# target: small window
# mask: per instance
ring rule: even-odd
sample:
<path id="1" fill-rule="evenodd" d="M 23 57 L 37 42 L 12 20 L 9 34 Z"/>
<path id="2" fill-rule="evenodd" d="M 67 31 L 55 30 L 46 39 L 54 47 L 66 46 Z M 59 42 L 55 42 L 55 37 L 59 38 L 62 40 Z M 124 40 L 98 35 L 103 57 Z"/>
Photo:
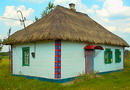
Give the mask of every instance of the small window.
<path id="1" fill-rule="evenodd" d="M 105 49 L 104 56 L 105 64 L 111 64 L 113 60 L 112 59 L 112 53 L 111 49 Z"/>
<path id="2" fill-rule="evenodd" d="M 22 55 L 23 53 L 22 61 L 23 59 L 22 65 L 25 66 L 29 66 L 30 56 L 30 48 L 29 47 L 26 47 L 22 48 Z"/>
<path id="3" fill-rule="evenodd" d="M 121 51 L 119 49 L 115 49 L 115 63 L 120 63 L 121 61 Z"/>

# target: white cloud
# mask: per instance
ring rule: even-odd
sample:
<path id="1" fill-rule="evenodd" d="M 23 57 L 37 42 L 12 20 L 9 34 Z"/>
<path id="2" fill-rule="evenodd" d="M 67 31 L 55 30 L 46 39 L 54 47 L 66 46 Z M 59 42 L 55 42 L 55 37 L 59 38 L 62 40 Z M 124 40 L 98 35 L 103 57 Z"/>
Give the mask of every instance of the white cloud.
<path id="1" fill-rule="evenodd" d="M 119 32 L 117 31 L 130 33 L 130 18 L 127 19 L 121 19 L 113 20 L 109 20 L 109 22 L 107 23 L 102 23 L 104 22 L 100 23 L 107 28 L 109 30 L 113 32 L 114 31 Z"/>
<path id="2" fill-rule="evenodd" d="M 7 6 L 5 7 L 5 11 L 2 16 L 5 17 L 9 18 L 13 18 L 18 19 L 17 12 L 19 10 L 21 10 L 24 16 L 24 18 L 25 16 L 28 20 L 32 14 L 33 14 L 34 10 L 32 8 L 28 8 L 28 9 L 23 5 L 22 5 L 18 7 L 12 6 Z M 1 19 L 0 17 L 0 22 L 3 22 L 7 27 L 14 26 L 13 29 L 14 27 L 14 29 L 19 27 L 20 25 L 21 27 L 20 22 L 21 21 L 16 21 L 8 19 Z M 4 52 L 8 51 L 8 46 L 5 46 L 5 44 L 2 50 L 2 52 Z M 25 21 L 26 26 L 32 23 L 34 21 L 30 20 L 29 20 Z M 8 37 L 0 33 L 0 39 L 4 39 Z"/>
<path id="3" fill-rule="evenodd" d="M 127 28 L 123 31 L 128 32 L 130 33 L 130 27 Z"/>
<path id="4" fill-rule="evenodd" d="M 0 35 L 0 39 L 5 39 L 7 37 L 5 35 L 1 34 Z"/>
<path id="5" fill-rule="evenodd" d="M 101 9 L 103 10 L 98 10 L 95 12 L 99 15 L 97 16 L 105 17 L 109 17 L 110 16 L 109 12 L 105 9 Z"/>
<path id="6" fill-rule="evenodd" d="M 124 19 L 120 19 L 112 20 L 108 18 L 100 17 L 98 18 L 96 15 L 93 19 L 99 23 L 107 29 L 111 31 L 111 32 L 115 32 L 116 30 L 116 32 L 120 31 L 121 32 L 125 32 L 130 33 L 130 18 Z"/>
<path id="7" fill-rule="evenodd" d="M 103 7 L 100 9 L 96 9 L 95 14 L 92 18 L 93 18 L 99 23 L 109 30 L 113 32 L 119 32 L 117 31 L 126 32 L 130 33 L 130 27 L 129 29 L 130 25 L 130 20 L 129 16 L 130 16 L 129 10 L 130 12 L 130 7 L 124 5 L 123 0 L 100 0 L 103 1 Z M 109 19 L 112 17 L 117 17 L 117 19 Z M 121 16 L 125 17 L 125 19 L 120 18 L 118 17 L 123 17 Z"/>
<path id="8" fill-rule="evenodd" d="M 34 10 L 31 8 L 26 9 L 26 7 L 24 5 L 22 5 L 18 7 L 15 7 L 15 6 L 7 6 L 5 7 L 5 11 L 3 15 L 3 17 L 14 18 L 18 19 L 18 16 L 20 16 L 19 13 L 17 13 L 18 10 L 21 10 L 23 14 L 24 17 L 29 18 L 33 14 Z M 7 26 L 17 26 L 20 25 L 20 21 L 9 20 L 9 19 L 1 19 L 5 23 L 5 25 L 7 25 Z M 32 23 L 32 20 L 28 20 L 28 21 L 26 21 L 26 25 L 28 25 Z M 17 15 L 18 15 L 18 16 Z"/>
<path id="9" fill-rule="evenodd" d="M 121 19 L 115 20 L 111 20 L 111 24 L 115 26 L 117 29 L 118 30 L 123 31 L 121 32 L 126 32 L 130 33 L 129 29 L 130 25 L 130 18 L 126 18 L 128 19 Z"/>
<path id="10" fill-rule="evenodd" d="M 98 16 L 107 17 L 115 16 L 116 15 L 129 16 L 130 16 L 129 10 L 130 12 L 130 7 L 126 6 L 123 4 L 123 0 L 104 0 L 103 8 L 100 10 L 95 11 L 97 12 Z"/>
<path id="11" fill-rule="evenodd" d="M 1 52 L 8 52 L 9 50 L 9 49 L 8 45 L 4 45 Z"/>
<path id="12" fill-rule="evenodd" d="M 92 5 L 92 7 L 88 9 L 87 10 L 85 13 L 90 14 L 95 13 L 95 11 L 100 7 L 97 5 Z"/>
<path id="13" fill-rule="evenodd" d="M 19 0 L 25 2 L 38 3 L 42 3 L 48 0 Z"/>
<path id="14" fill-rule="evenodd" d="M 106 26 L 107 29 L 113 32 L 114 31 L 116 30 L 116 27 L 112 26 Z"/>

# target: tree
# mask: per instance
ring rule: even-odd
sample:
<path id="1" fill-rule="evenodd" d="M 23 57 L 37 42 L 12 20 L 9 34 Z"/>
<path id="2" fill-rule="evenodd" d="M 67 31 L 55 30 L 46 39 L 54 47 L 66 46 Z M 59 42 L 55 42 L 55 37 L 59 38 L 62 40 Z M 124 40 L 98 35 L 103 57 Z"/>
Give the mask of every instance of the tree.
<path id="1" fill-rule="evenodd" d="M 39 20 L 39 19 L 36 15 L 35 17 L 35 21 Z"/>
<path id="2" fill-rule="evenodd" d="M 48 5 L 45 10 L 41 13 L 41 17 L 43 17 L 50 13 L 52 10 L 53 12 L 53 10 L 55 7 L 53 3 L 49 2 Z"/>
<path id="3" fill-rule="evenodd" d="M 3 45 L 2 42 L 2 41 L 0 38 L 0 54 L 2 50 Z M 2 59 L 1 53 L 0 55 L 0 63 Z"/>
<path id="4" fill-rule="evenodd" d="M 41 18 L 45 16 L 54 10 L 54 7 L 55 9 L 54 3 L 49 2 L 47 7 L 46 8 L 41 14 Z M 35 16 L 35 20 L 36 22 L 39 18 Z"/>
<path id="5" fill-rule="evenodd" d="M 125 60 L 130 60 L 130 51 L 129 50 L 125 50 L 124 54 L 125 58 Z"/>
<path id="6" fill-rule="evenodd" d="M 0 52 L 2 51 L 3 43 L 2 45 L 2 40 L 0 38 Z"/>

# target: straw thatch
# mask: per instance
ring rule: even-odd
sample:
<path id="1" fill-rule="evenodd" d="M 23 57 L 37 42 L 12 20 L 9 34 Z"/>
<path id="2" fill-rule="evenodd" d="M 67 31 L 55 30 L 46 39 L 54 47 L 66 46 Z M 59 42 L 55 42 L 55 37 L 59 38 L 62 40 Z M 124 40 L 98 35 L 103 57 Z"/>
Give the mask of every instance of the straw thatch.
<path id="1" fill-rule="evenodd" d="M 107 30 L 99 24 L 93 20 L 87 15 L 82 13 L 71 10 L 58 5 L 51 13 L 44 17 L 32 24 L 26 27 L 27 32 L 26 34 L 24 29 L 19 31 L 18 31 L 12 35 L 7 39 L 5 43 L 7 44 L 11 44 L 22 43 L 39 41 L 46 40 L 55 40 L 59 39 L 64 40 L 78 41 L 82 41 L 87 43 L 96 44 L 105 44 L 123 46 L 129 46 L 125 41 L 116 35 Z"/>

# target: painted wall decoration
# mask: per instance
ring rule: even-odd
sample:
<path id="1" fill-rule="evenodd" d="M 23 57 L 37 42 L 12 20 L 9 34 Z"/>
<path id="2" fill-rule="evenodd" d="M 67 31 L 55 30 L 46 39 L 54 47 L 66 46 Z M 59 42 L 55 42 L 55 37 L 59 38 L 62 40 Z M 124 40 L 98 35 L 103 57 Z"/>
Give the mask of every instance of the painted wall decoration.
<path id="1" fill-rule="evenodd" d="M 61 78 L 61 41 L 60 40 L 56 40 L 55 43 L 55 79 L 57 79 Z"/>

